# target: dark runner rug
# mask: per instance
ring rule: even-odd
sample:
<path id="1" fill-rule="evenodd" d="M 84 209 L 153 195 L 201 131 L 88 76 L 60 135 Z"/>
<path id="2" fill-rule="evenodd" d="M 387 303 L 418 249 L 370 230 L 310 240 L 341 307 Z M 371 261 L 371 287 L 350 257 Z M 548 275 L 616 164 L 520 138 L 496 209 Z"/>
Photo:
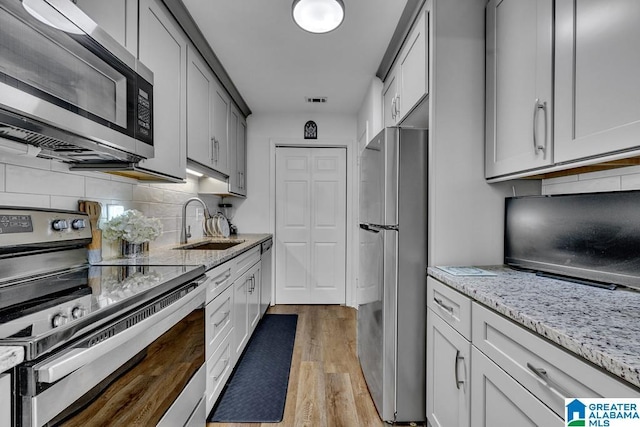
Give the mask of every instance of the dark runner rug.
<path id="1" fill-rule="evenodd" d="M 266 314 L 259 323 L 236 367 L 221 396 L 208 417 L 208 422 L 269 423 L 281 422 L 283 418 L 298 316 L 294 314 Z"/>

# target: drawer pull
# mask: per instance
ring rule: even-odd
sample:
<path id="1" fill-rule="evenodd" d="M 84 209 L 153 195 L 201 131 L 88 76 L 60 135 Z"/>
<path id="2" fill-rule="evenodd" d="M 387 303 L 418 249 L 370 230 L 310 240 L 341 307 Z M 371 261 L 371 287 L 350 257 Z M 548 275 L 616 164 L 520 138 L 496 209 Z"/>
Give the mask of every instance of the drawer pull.
<path id="1" fill-rule="evenodd" d="M 222 376 L 229 362 L 229 359 L 223 359 L 222 362 L 223 362 L 223 366 L 222 369 L 217 375 L 213 376 L 213 380 L 216 381 Z"/>
<path id="2" fill-rule="evenodd" d="M 231 275 L 231 270 L 229 269 L 227 270 L 226 270 L 224 275 L 219 276 L 214 279 L 213 280 L 216 285 L 219 285 L 228 279 Z"/>
<path id="3" fill-rule="evenodd" d="M 454 311 L 454 308 L 445 304 L 444 304 L 442 300 L 435 297 L 434 296 L 434 301 L 436 304 L 436 305 L 450 313 L 450 315 L 454 316 L 453 315 Z"/>
<path id="4" fill-rule="evenodd" d="M 223 313 L 223 316 L 219 322 L 215 323 L 214 322 L 214 327 L 216 328 L 220 325 L 229 317 L 230 311 L 227 311 Z"/>
<path id="5" fill-rule="evenodd" d="M 457 389 L 460 389 L 461 387 L 465 382 L 464 380 L 460 380 L 459 377 L 459 369 L 458 371 L 459 363 L 460 361 L 464 361 L 464 356 L 461 356 L 459 350 L 457 350 L 454 364 L 455 376 L 456 385 Z"/>
<path id="6" fill-rule="evenodd" d="M 554 389 L 565 398 L 569 397 L 574 395 L 551 379 L 548 375 L 546 370 L 542 368 L 537 368 L 531 364 L 532 363 L 527 362 L 527 366 L 529 370 L 542 380 L 548 387 Z"/>

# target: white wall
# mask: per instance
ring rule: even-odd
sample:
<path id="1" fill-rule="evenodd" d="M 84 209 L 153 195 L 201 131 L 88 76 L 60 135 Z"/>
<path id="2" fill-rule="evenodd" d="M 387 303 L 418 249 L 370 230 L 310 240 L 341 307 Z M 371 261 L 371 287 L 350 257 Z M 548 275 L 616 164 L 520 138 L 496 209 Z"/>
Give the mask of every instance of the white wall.
<path id="1" fill-rule="evenodd" d="M 476 265 L 503 264 L 503 234 L 504 198 L 512 195 L 514 186 L 518 195 L 540 194 L 540 181 L 487 184 L 484 178 L 484 46 L 484 2 L 476 0 L 432 0 L 430 50 L 430 101 L 429 206 L 429 265 Z"/>
<path id="2" fill-rule="evenodd" d="M 354 206 L 357 193 L 357 184 L 358 170 L 357 165 L 356 116 L 320 114 L 253 114 L 248 119 L 247 150 L 247 199 L 224 198 L 234 204 L 236 211 L 233 221 L 237 226 L 240 233 L 267 232 L 273 233 L 275 225 L 274 211 L 275 207 L 275 197 L 274 190 L 275 176 L 271 166 L 275 163 L 275 144 L 292 144 L 299 145 L 318 144 L 347 146 L 347 196 L 348 200 L 347 213 L 347 280 L 346 301 L 347 305 L 355 305 L 355 287 L 357 270 L 354 266 L 357 253 L 357 210 Z M 303 136 L 304 123 L 311 119 L 318 125 L 318 139 L 304 141 Z"/>
<path id="3" fill-rule="evenodd" d="M 557 194 L 582 193 L 629 190 L 640 190 L 640 166 L 628 167 L 568 176 L 542 180 L 542 194 L 548 195 Z"/>
<path id="4" fill-rule="evenodd" d="M 270 166 L 271 147 L 272 141 L 285 141 L 302 145 L 309 142 L 325 142 L 329 144 L 333 141 L 356 141 L 356 116 L 311 114 L 253 114 L 248 118 L 247 149 L 247 199 L 229 198 L 228 200 L 233 203 L 236 211 L 233 222 L 241 233 L 256 233 L 273 232 L 272 226 L 273 220 L 270 216 L 269 210 L 270 202 L 274 196 L 270 189 L 270 181 L 272 173 Z M 309 120 L 315 121 L 318 127 L 318 140 L 303 140 L 303 126 Z M 353 168 L 348 164 L 348 174 L 353 172 Z"/>
<path id="5" fill-rule="evenodd" d="M 19 206 L 76 210 L 81 199 L 101 202 L 103 210 L 102 219 L 106 218 L 106 205 L 111 204 L 123 205 L 126 209 L 136 209 L 148 216 L 161 219 L 164 227 L 164 234 L 149 246 L 178 245 L 180 232 L 180 221 L 182 204 L 189 198 L 197 195 L 197 181 L 190 179 L 184 184 L 139 184 L 136 180 L 95 172 L 71 172 L 64 163 L 0 151 L 0 205 Z M 202 235 L 201 216 L 196 219 L 197 204 L 190 204 L 187 217 L 194 238 Z M 103 240 L 103 259 L 116 256 L 115 247 Z M 219 198 L 215 196 L 203 196 L 210 209 L 216 208 Z"/>

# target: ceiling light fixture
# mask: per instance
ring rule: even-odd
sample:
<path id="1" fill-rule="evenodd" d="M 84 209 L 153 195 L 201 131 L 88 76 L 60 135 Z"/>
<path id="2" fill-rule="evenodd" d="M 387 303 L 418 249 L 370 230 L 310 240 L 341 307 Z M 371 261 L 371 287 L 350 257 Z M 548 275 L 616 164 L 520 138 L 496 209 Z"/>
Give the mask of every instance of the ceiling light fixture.
<path id="1" fill-rule="evenodd" d="M 309 32 L 318 34 L 330 32 L 340 26 L 344 19 L 345 12 L 343 0 L 294 0 L 292 7 L 292 12 L 293 18 L 297 25 L 304 30 Z"/>

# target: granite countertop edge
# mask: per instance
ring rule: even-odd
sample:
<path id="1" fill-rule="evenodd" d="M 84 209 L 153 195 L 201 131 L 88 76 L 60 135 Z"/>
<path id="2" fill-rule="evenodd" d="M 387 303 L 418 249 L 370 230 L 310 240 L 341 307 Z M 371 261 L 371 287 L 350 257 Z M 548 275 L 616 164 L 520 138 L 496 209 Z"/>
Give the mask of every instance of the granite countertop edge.
<path id="1" fill-rule="evenodd" d="M 168 245 L 157 247 L 152 246 L 147 256 L 136 258 L 117 258 L 105 259 L 97 265 L 203 265 L 205 270 L 209 270 L 251 249 L 272 238 L 272 234 L 266 233 L 258 234 L 244 234 L 234 235 L 227 238 L 215 237 L 209 237 L 190 239 L 187 244 L 182 245 L 176 244 Z M 189 246 L 203 242 L 223 242 L 236 241 L 239 240 L 243 242 L 226 250 L 179 249 L 180 247 Z"/>
<path id="2" fill-rule="evenodd" d="M 561 280 L 539 277 L 534 273 L 517 271 L 504 266 L 481 266 L 479 267 L 498 275 L 496 276 L 454 276 L 435 267 L 428 267 L 428 274 L 487 307 L 497 312 L 576 355 L 600 367 L 606 371 L 638 388 L 640 388 L 640 346 L 640 338 L 631 341 L 623 332 L 630 325 L 624 324 L 617 324 L 607 328 L 608 337 L 599 339 L 598 331 L 588 323 L 583 324 L 571 314 L 566 315 L 555 309 L 554 304 L 560 304 L 559 296 L 563 292 L 572 292 L 586 307 L 597 305 L 601 308 L 603 295 L 611 296 L 610 291 L 593 288 Z M 543 298 L 534 298 L 524 297 L 521 304 L 513 298 L 513 294 L 526 288 L 535 292 L 539 288 L 542 292 Z M 626 300 L 632 300 L 633 307 L 640 307 L 640 294 L 634 293 L 618 294 Z M 504 290 L 507 286 L 514 289 Z M 593 299 L 589 300 L 591 294 Z"/>

